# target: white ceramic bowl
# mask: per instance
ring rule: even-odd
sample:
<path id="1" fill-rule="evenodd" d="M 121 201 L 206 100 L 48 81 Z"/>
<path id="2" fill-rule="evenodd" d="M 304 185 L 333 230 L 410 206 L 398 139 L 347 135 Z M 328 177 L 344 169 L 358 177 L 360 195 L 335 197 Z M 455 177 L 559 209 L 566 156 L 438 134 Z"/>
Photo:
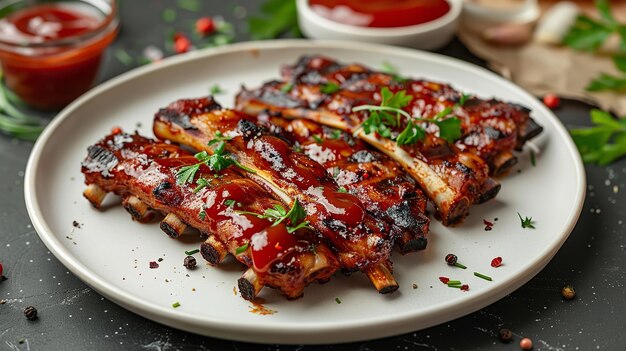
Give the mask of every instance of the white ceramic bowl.
<path id="1" fill-rule="evenodd" d="M 297 7 L 299 24 L 302 31 L 308 38 L 331 40 L 345 40 L 393 45 L 429 50 L 435 50 L 447 44 L 453 37 L 456 29 L 462 8 L 462 0 L 446 0 L 450 5 L 450 10 L 442 17 L 422 24 L 393 28 L 376 28 L 355 26 L 336 22 L 323 17 L 312 10 L 308 0 L 297 0 Z"/>

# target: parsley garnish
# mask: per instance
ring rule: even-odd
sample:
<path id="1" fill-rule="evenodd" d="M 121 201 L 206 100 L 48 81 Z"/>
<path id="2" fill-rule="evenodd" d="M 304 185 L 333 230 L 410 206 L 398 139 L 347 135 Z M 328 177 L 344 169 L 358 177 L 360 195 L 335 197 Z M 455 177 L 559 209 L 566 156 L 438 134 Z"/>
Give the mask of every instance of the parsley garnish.
<path id="1" fill-rule="evenodd" d="M 620 49 L 617 54 L 613 58 L 614 63 L 619 70 L 626 73 L 626 29 L 626 25 L 617 22 L 611 12 L 610 2 L 607 0 L 596 0 L 596 8 L 601 15 L 601 19 L 595 20 L 584 15 L 580 15 L 573 26 L 563 40 L 564 44 L 578 50 L 592 52 L 597 52 L 608 39 L 614 35 L 620 36 Z M 616 76 L 605 73 L 602 73 L 590 82 L 585 89 L 588 91 L 602 91 L 607 90 L 621 92 L 626 91 L 626 75 Z"/>
<path id="2" fill-rule="evenodd" d="M 335 302 L 338 304 L 341 304 L 343 302 L 338 298 L 339 297 L 335 298 Z"/>
<path id="3" fill-rule="evenodd" d="M 201 251 L 199 249 L 195 249 L 190 251 L 185 251 L 185 254 L 188 256 L 194 255 L 195 254 Z"/>
<path id="4" fill-rule="evenodd" d="M 335 140 L 340 139 L 342 135 L 342 131 L 337 129 L 333 129 L 329 138 Z"/>
<path id="5" fill-rule="evenodd" d="M 293 86 L 293 83 L 288 83 L 284 85 L 280 88 L 280 91 L 284 93 L 288 93 L 292 90 Z"/>
<path id="6" fill-rule="evenodd" d="M 232 208 L 236 205 L 236 201 L 232 199 L 226 199 L 228 200 L 224 200 L 223 203 L 227 206 Z"/>
<path id="7" fill-rule="evenodd" d="M 460 98 L 458 103 L 460 106 L 464 106 L 467 101 L 471 96 L 468 94 L 462 94 Z"/>
<path id="8" fill-rule="evenodd" d="M 198 215 L 199 218 L 204 221 L 206 217 L 206 212 L 205 210 L 201 210 Z"/>
<path id="9" fill-rule="evenodd" d="M 534 151 L 532 149 L 530 152 L 530 158 L 531 164 L 534 168 L 536 165 L 536 156 Z"/>
<path id="10" fill-rule="evenodd" d="M 462 135 L 461 122 L 456 116 L 448 117 L 453 111 L 453 107 L 447 107 L 438 113 L 431 119 L 413 117 L 402 109 L 407 106 L 414 96 L 406 95 L 406 91 L 402 90 L 394 94 L 386 86 L 380 90 L 382 99 L 380 106 L 368 105 L 363 105 L 353 108 L 352 111 L 355 112 L 366 110 L 370 112 L 369 117 L 363 122 L 361 126 L 366 134 L 374 132 L 383 137 L 389 138 L 396 141 L 399 146 L 413 144 L 423 139 L 426 134 L 425 130 L 415 122 L 422 122 L 433 123 L 437 125 L 439 129 L 439 137 L 449 142 L 453 142 Z M 401 122 L 401 117 L 405 117 L 407 121 L 405 128 L 396 136 L 393 136 L 392 129 L 400 126 Z M 453 106 L 458 108 L 459 104 Z"/>
<path id="11" fill-rule="evenodd" d="M 570 133 L 585 163 L 595 163 L 599 165 L 607 165 L 626 154 L 626 119 L 615 119 L 607 112 L 596 109 L 591 110 L 591 121 L 596 125 L 591 128 L 569 130 Z"/>
<path id="12" fill-rule="evenodd" d="M 247 250 L 249 246 L 249 243 L 245 243 L 244 245 L 240 246 L 236 249 L 236 254 L 240 254 Z"/>
<path id="13" fill-rule="evenodd" d="M 181 306 L 181 305 L 178 301 L 172 304 L 173 309 L 174 308 L 177 308 Z"/>
<path id="14" fill-rule="evenodd" d="M 348 192 L 345 187 L 342 186 L 338 188 L 338 192 L 342 193 L 346 193 Z"/>
<path id="15" fill-rule="evenodd" d="M 267 0 L 260 8 L 263 17 L 249 17 L 248 26 L 251 37 L 256 40 L 263 39 L 271 39 L 276 38 L 282 34 L 291 31 L 295 37 L 301 36 L 298 25 L 297 17 L 296 4 L 296 0 Z"/>
<path id="16" fill-rule="evenodd" d="M 335 83 L 331 82 L 330 82 L 323 84 L 320 89 L 320 92 L 324 94 L 332 94 L 340 90 L 340 86 Z"/>
<path id="17" fill-rule="evenodd" d="M 206 186 L 210 185 L 210 180 L 203 178 L 199 178 L 196 182 L 197 187 L 193 189 L 193 193 L 196 193 L 205 187 L 208 187 Z"/>
<path id="18" fill-rule="evenodd" d="M 177 184 L 181 185 L 187 183 L 192 183 L 197 172 L 202 164 L 206 165 L 216 172 L 218 172 L 232 165 L 234 165 L 250 173 L 255 173 L 257 172 L 241 164 L 236 160 L 231 157 L 231 154 L 225 151 L 225 141 L 232 139 L 233 138 L 224 136 L 219 132 L 217 132 L 213 140 L 209 141 L 208 145 L 210 146 L 218 142 L 218 144 L 213 154 L 209 155 L 205 150 L 194 155 L 194 156 L 199 162 L 193 165 L 181 167 L 176 174 L 176 178 Z"/>
<path id="19" fill-rule="evenodd" d="M 323 143 L 323 139 L 318 135 L 312 135 L 313 140 L 314 139 L 317 144 L 321 144 Z"/>
<path id="20" fill-rule="evenodd" d="M 519 212 L 517 213 L 519 218 L 520 219 L 522 228 L 528 228 L 535 229 L 534 224 L 533 225 L 534 221 L 533 222 L 532 217 L 526 217 L 522 218 L 522 217 Z"/>
<path id="21" fill-rule="evenodd" d="M 288 233 L 292 233 L 299 229 L 304 228 L 312 229 L 309 225 L 309 221 L 304 221 L 306 214 L 304 209 L 296 198 L 291 208 L 288 212 L 282 205 L 277 204 L 270 208 L 266 209 L 263 214 L 245 211 L 236 211 L 240 214 L 250 214 L 262 219 L 267 219 L 273 223 L 273 227 L 286 220 L 288 222 L 287 229 Z"/>
<path id="22" fill-rule="evenodd" d="M 225 89 L 224 91 L 218 84 L 214 84 L 210 89 L 210 94 L 212 95 L 216 95 L 225 93 Z"/>

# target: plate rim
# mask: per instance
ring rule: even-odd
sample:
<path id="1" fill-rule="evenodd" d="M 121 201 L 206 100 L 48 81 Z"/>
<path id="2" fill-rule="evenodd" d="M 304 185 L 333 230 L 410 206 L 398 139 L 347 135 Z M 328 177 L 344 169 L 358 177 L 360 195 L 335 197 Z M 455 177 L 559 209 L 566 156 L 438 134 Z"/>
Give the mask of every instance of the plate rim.
<path id="1" fill-rule="evenodd" d="M 435 60 L 446 65 L 451 65 L 479 76 L 486 76 L 501 82 L 520 96 L 530 99 L 537 99 L 514 83 L 505 79 L 486 69 L 458 59 L 434 53 L 386 45 L 368 44 L 346 41 L 286 39 L 280 40 L 242 42 L 220 47 L 196 51 L 168 58 L 158 65 L 148 65 L 130 70 L 95 87 L 80 97 L 60 112 L 51 122 L 37 140 L 28 159 L 24 179 L 24 196 L 28 214 L 38 235 L 51 252 L 76 276 L 93 289 L 122 307 L 151 320 L 182 330 L 210 336 L 250 342 L 281 343 L 303 343 L 314 344 L 358 341 L 400 334 L 417 330 L 411 327 L 411 321 L 428 317 L 428 321 L 417 329 L 422 329 L 464 316 L 487 306 L 516 290 L 542 270 L 558 251 L 573 230 L 581 213 L 584 203 L 586 184 L 585 170 L 579 154 L 567 130 L 557 117 L 542 104 L 538 105 L 541 113 L 547 116 L 557 134 L 565 141 L 567 152 L 573 155 L 577 189 L 573 206 L 568 210 L 566 224 L 557 240 L 553 240 L 540 260 L 524 265 L 522 274 L 504 279 L 503 289 L 488 289 L 472 296 L 459 306 L 451 301 L 441 305 L 420 310 L 419 314 L 409 312 L 349 323 L 332 321 L 284 324 L 280 330 L 254 321 L 239 322 L 216 320 L 180 312 L 147 302 L 110 284 L 106 279 L 91 271 L 61 244 L 43 218 L 41 209 L 37 199 L 35 182 L 40 156 L 56 130 L 73 112 L 102 93 L 125 83 L 156 71 L 183 64 L 187 62 L 230 53 L 288 49 L 331 49 L 369 51 L 430 61 Z"/>

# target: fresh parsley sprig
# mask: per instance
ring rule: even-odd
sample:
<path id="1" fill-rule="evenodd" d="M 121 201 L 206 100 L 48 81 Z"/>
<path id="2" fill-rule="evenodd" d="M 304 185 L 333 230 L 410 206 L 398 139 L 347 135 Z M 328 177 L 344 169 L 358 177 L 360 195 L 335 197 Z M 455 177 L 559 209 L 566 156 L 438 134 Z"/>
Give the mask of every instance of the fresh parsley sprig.
<path id="1" fill-rule="evenodd" d="M 374 132 L 383 137 L 392 139 L 400 146 L 413 144 L 423 140 L 426 135 L 426 131 L 416 122 L 421 122 L 432 123 L 438 126 L 439 130 L 439 137 L 451 143 L 457 139 L 462 135 L 461 126 L 461 121 L 455 116 L 450 116 L 455 109 L 451 107 L 447 107 L 432 118 L 424 118 L 414 117 L 402 109 L 407 106 L 414 97 L 410 95 L 407 95 L 405 90 L 401 90 L 394 94 L 386 87 L 381 88 L 381 102 L 380 106 L 370 105 L 363 105 L 352 108 L 352 112 L 365 111 L 370 111 L 369 117 L 362 123 L 361 127 L 366 134 Z M 401 126 L 402 122 L 401 117 L 405 117 L 407 121 L 403 130 L 396 136 L 392 134 L 393 129 Z M 467 96 L 464 95 L 460 101 L 455 107 L 459 106 L 467 100 Z"/>
<path id="2" fill-rule="evenodd" d="M 615 65 L 621 72 L 626 73 L 626 24 L 621 24 L 617 22 L 612 13 L 609 0 L 596 0 L 596 6 L 601 18 L 596 20 L 586 16 L 580 15 L 573 26 L 563 40 L 563 44 L 580 51 L 597 52 L 602 46 L 612 35 L 616 35 L 620 37 L 620 41 L 619 52 L 612 58 Z M 585 89 L 590 92 L 605 91 L 626 92 L 626 74 L 619 76 L 613 75 L 606 73 L 602 73 L 588 84 Z"/>
<path id="3" fill-rule="evenodd" d="M 288 223 L 286 227 L 288 233 L 292 233 L 300 229 L 305 228 L 312 229 L 309 225 L 309 221 L 304 220 L 306 217 L 306 212 L 296 197 L 292 206 L 288 211 L 281 205 L 275 205 L 271 208 L 266 209 L 262 214 L 246 211 L 235 211 L 240 214 L 250 214 L 262 219 L 267 219 L 273 223 L 272 226 L 275 226 L 284 221 Z"/>
<path id="4" fill-rule="evenodd" d="M 534 220 L 533 222 L 532 217 L 526 217 L 522 218 L 521 214 L 519 212 L 517 213 L 521 223 L 522 228 L 525 228 L 536 229 L 534 225 Z"/>
<path id="5" fill-rule="evenodd" d="M 262 4 L 260 9 L 263 16 L 258 16 L 250 17 L 248 23 L 249 32 L 251 37 L 256 40 L 277 38 L 281 35 L 290 31 L 296 37 L 300 37 L 301 35 L 298 25 L 298 20 L 295 0 L 268 0 Z"/>
<path id="6" fill-rule="evenodd" d="M 597 109 L 591 110 L 591 120 L 594 124 L 593 128 L 575 129 L 569 131 L 585 163 L 594 163 L 600 165 L 607 165 L 620 158 L 626 155 L 626 119 L 615 119 L 607 112 Z"/>
<path id="7" fill-rule="evenodd" d="M 203 164 L 207 166 L 215 172 L 219 172 L 228 167 L 233 165 L 251 173 L 256 173 L 256 171 L 243 165 L 233 158 L 231 154 L 225 151 L 226 141 L 227 141 L 233 138 L 225 136 L 218 132 L 213 139 L 207 144 L 211 146 L 217 143 L 217 146 L 211 156 L 207 151 L 202 151 L 194 155 L 194 156 L 199 162 L 195 164 L 181 167 L 176 174 L 176 182 L 180 185 L 187 183 L 193 183 L 195 175 Z M 202 188 L 195 187 L 194 191 L 199 190 Z"/>

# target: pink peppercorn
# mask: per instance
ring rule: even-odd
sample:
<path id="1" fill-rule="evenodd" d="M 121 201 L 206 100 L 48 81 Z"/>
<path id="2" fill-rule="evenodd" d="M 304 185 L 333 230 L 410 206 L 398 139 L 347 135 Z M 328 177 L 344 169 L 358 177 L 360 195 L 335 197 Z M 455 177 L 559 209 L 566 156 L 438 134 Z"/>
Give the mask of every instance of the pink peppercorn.
<path id="1" fill-rule="evenodd" d="M 523 338 L 520 342 L 520 346 L 522 350 L 531 350 L 533 346 L 533 343 L 531 339 L 527 338 Z"/>

